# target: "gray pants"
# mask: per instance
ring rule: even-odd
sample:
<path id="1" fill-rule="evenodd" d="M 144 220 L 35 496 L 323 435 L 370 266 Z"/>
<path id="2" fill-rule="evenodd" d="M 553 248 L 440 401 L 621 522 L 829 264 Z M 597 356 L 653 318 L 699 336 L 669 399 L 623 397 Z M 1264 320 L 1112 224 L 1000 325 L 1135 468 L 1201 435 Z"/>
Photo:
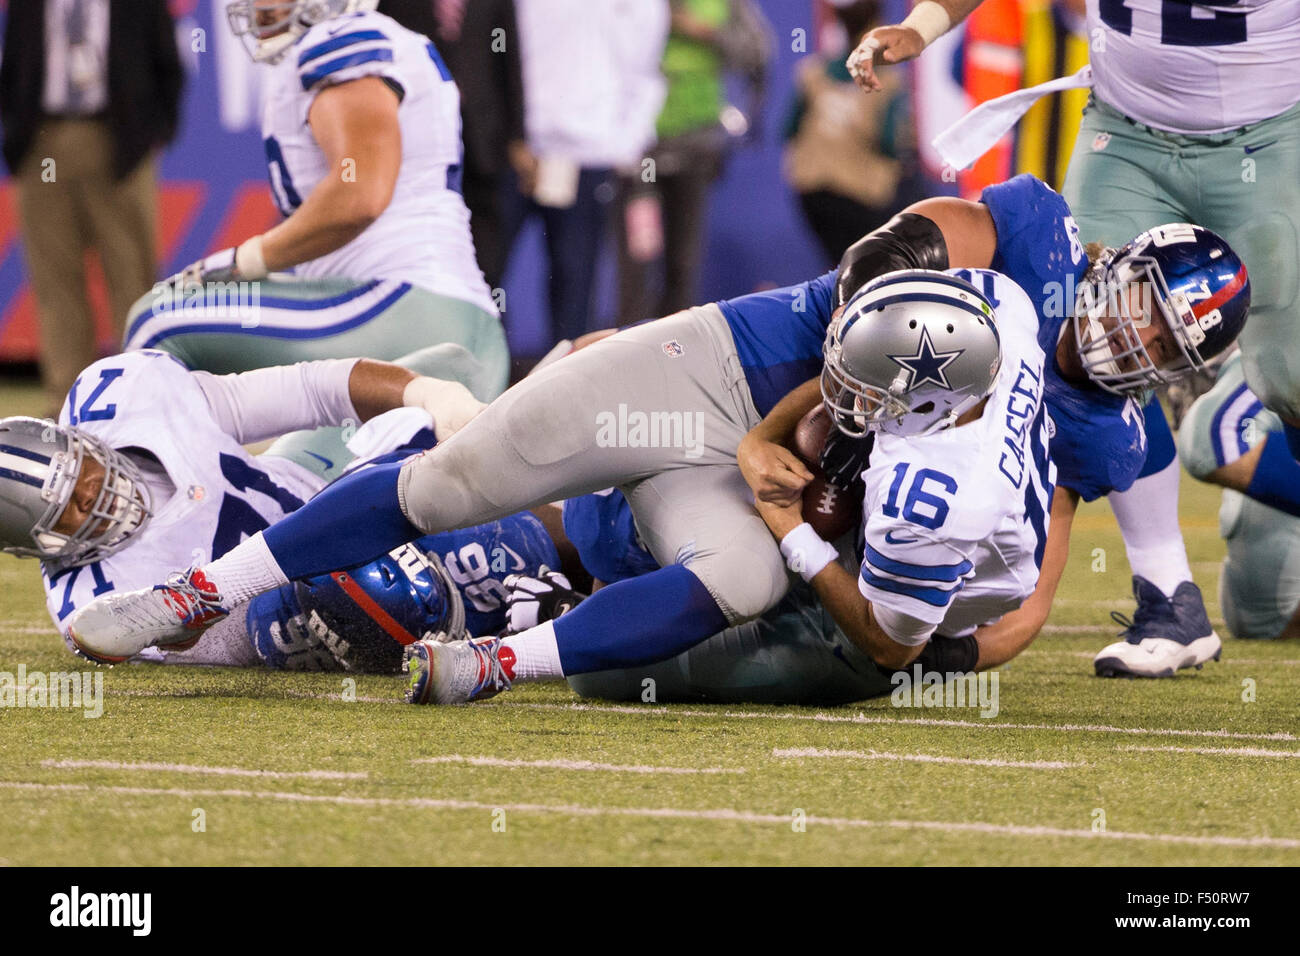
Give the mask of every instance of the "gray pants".
<path id="1" fill-rule="evenodd" d="M 735 461 L 738 442 L 759 421 L 728 326 L 716 305 L 695 308 L 623 331 L 541 370 L 507 391 L 453 438 L 404 465 L 397 492 L 406 517 L 426 534 L 492 521 L 523 509 L 617 485 L 627 497 L 644 543 L 661 565 L 683 564 L 699 578 L 732 624 L 752 619 L 780 601 L 789 584 L 777 544 L 753 508 L 752 497 Z"/>

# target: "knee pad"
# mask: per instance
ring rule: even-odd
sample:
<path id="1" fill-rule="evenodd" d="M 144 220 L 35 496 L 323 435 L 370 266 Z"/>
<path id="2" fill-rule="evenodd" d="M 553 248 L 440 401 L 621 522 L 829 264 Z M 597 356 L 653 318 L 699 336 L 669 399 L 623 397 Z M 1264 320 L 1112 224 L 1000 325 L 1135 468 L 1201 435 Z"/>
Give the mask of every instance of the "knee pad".
<path id="1" fill-rule="evenodd" d="M 730 625 L 734 626 L 753 619 L 775 606 L 788 591 L 789 583 L 784 561 L 775 542 L 769 540 L 768 547 L 724 552 L 687 562 L 687 566 L 702 582 L 718 604 Z"/>

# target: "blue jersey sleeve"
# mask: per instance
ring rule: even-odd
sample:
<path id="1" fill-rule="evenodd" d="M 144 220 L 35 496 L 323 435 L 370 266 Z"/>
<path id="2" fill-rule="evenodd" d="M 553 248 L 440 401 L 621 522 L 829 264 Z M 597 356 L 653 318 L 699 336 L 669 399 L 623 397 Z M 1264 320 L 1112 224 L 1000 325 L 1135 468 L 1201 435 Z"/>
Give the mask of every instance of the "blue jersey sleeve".
<path id="1" fill-rule="evenodd" d="M 1054 369 L 1055 362 L 1049 358 L 1045 400 L 1050 417 L 1050 454 L 1057 466 L 1057 485 L 1074 490 L 1087 502 L 1115 491 L 1126 491 L 1139 476 L 1146 458 L 1147 447 L 1143 411 L 1135 401 L 1093 389 L 1085 390 L 1066 384 Z"/>
<path id="2" fill-rule="evenodd" d="M 564 501 L 563 516 L 565 534 L 575 546 L 584 567 L 597 580 L 610 583 L 658 570 L 660 566 L 639 540 L 630 507 L 621 492 L 614 490 L 604 494 L 591 494 Z"/>
<path id="3" fill-rule="evenodd" d="M 831 271 L 815 279 L 796 285 L 718 302 L 718 306 L 729 325 L 756 409 L 764 416 L 787 394 L 799 385 L 820 374 L 823 346 L 833 307 L 836 272 Z"/>
<path id="4" fill-rule="evenodd" d="M 993 218 L 997 234 L 997 245 L 991 268 L 1008 276 L 1029 295 L 1039 316 L 1039 344 L 1049 355 L 1055 347 L 1064 320 L 1072 314 L 1078 284 L 1088 269 L 1088 260 L 1078 234 L 1078 228 L 1064 199 L 1039 179 L 1029 174 L 1022 174 L 1002 183 L 987 187 L 980 196 Z"/>

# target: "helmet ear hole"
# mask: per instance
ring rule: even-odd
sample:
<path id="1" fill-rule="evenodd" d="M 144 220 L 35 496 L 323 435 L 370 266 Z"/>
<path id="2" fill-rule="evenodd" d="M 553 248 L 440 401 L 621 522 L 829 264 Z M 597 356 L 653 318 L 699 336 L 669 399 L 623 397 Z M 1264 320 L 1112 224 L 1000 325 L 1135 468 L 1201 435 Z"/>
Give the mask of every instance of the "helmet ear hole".
<path id="1" fill-rule="evenodd" d="M 928 401 L 915 407 L 911 411 L 917 414 L 927 414 L 934 411 L 935 405 L 934 401 Z"/>
<path id="2" fill-rule="evenodd" d="M 909 323 L 909 329 L 916 329 L 918 324 L 916 320 L 912 319 Z M 950 329 L 951 332 L 951 326 Z"/>

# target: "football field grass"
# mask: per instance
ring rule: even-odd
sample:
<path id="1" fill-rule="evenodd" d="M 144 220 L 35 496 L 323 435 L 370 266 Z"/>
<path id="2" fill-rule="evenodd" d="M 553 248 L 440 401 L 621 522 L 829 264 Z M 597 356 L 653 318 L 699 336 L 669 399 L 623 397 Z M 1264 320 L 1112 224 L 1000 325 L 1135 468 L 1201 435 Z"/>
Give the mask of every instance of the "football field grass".
<path id="1" fill-rule="evenodd" d="M 582 703 L 563 685 L 529 685 L 480 705 L 418 709 L 401 703 L 401 679 L 231 670 L 123 666 L 104 671 L 103 716 L 89 720 L 78 709 L 0 707 L 0 863 L 13 864 L 1106 864 L 1300 865 L 1300 645 L 1231 641 L 1222 627 L 1215 591 L 1223 547 L 1217 535 L 1218 491 L 1184 480 L 1181 508 L 1193 569 L 1226 644 L 1221 662 L 1162 681 L 1101 680 L 1092 676 L 1091 656 L 1116 633 L 1108 611 L 1131 612 L 1129 571 L 1117 529 L 1104 503 L 1085 506 L 1076 522 L 1070 564 L 1047 633 L 999 674 L 998 713 L 986 719 L 977 708 L 901 708 L 885 698 L 839 709 Z M 45 611 L 36 565 L 0 555 L 0 672 L 32 674 L 89 669 L 65 651 Z M 35 390 L 0 387 L 0 415 L 32 408 Z"/>

